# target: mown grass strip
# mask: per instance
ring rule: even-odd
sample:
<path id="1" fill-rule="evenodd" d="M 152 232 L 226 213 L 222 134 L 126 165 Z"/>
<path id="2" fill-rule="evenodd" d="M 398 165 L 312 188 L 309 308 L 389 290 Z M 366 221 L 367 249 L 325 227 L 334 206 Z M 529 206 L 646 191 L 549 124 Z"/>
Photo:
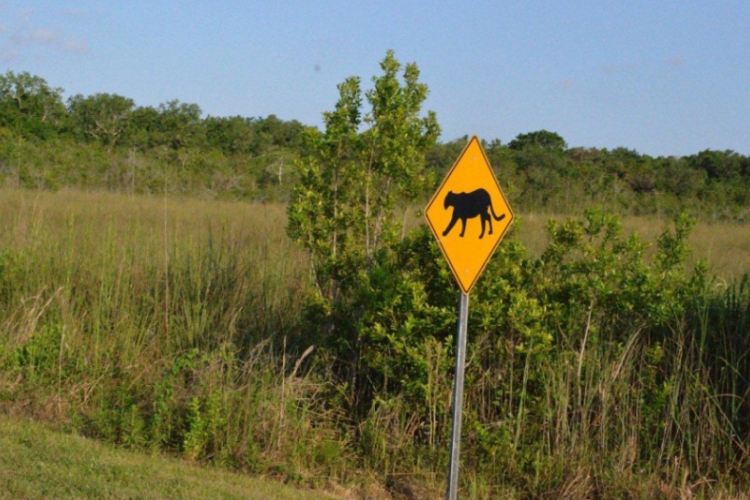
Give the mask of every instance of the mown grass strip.
<path id="1" fill-rule="evenodd" d="M 336 498 L 320 492 L 299 489 L 270 480 L 266 480 L 199 466 L 161 456 L 151 456 L 114 448 L 86 438 L 55 432 L 40 424 L 4 416 L 0 418 L 0 499 L 163 499 L 185 499 L 304 500 L 319 500 Z"/>

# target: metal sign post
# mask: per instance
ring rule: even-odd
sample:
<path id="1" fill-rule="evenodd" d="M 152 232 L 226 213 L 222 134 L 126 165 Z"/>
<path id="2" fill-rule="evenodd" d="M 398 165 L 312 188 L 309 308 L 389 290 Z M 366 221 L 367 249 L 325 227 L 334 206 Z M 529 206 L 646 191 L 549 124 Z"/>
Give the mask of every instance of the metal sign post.
<path id="1" fill-rule="evenodd" d="M 468 294 L 462 292 L 459 305 L 459 317 L 456 342 L 456 359 L 453 404 L 453 423 L 450 454 L 450 464 L 446 500 L 457 500 L 457 494 L 462 416 L 462 409 L 465 365 L 469 298 Z"/>
<path id="2" fill-rule="evenodd" d="M 425 217 L 446 259 L 461 290 L 458 327 L 456 342 L 456 360 L 453 405 L 453 420 L 447 493 L 446 500 L 457 500 L 457 495 L 465 363 L 466 353 L 469 293 L 513 220 L 514 216 L 483 150 L 479 138 L 473 136 L 426 207 Z"/>

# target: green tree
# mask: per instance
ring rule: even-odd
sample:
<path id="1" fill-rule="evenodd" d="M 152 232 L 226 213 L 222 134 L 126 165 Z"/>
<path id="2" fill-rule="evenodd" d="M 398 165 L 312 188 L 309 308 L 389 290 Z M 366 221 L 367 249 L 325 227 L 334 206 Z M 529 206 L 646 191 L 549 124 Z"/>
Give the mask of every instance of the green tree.
<path id="1" fill-rule="evenodd" d="M 292 147 L 297 145 L 303 128 L 301 124 L 295 120 L 287 121 L 280 120 L 276 115 L 272 114 L 265 118 L 259 118 L 253 122 L 253 127 L 258 137 L 261 139 L 263 148 L 268 149 L 272 147 Z"/>
<path id="2" fill-rule="evenodd" d="M 110 150 L 123 141 L 130 122 L 135 105 L 133 100 L 116 94 L 100 93 L 85 97 L 80 94 L 71 97 L 68 102 L 71 123 L 76 130 L 87 138 L 101 143 Z"/>
<path id="3" fill-rule="evenodd" d="M 207 142 L 210 147 L 220 149 L 226 154 L 234 154 L 249 153 L 258 154 L 258 144 L 259 140 L 253 126 L 253 119 L 239 116 L 233 116 L 231 117 L 209 117 L 204 120 Z"/>
<path id="4" fill-rule="evenodd" d="M 177 100 L 172 100 L 159 106 L 159 122 L 162 138 L 161 142 L 175 149 L 179 149 L 183 147 L 200 144 L 205 136 L 204 130 L 201 119 L 202 112 L 199 106 L 195 104 L 182 103 Z"/>
<path id="5" fill-rule="evenodd" d="M 299 163 L 298 174 L 299 180 L 293 191 L 288 211 L 289 215 L 288 234 L 310 253 L 317 287 L 323 299 L 335 302 L 341 289 L 354 280 L 360 270 L 369 268 L 376 253 L 394 242 L 399 234 L 394 209 L 398 200 L 411 200 L 421 193 L 426 182 L 425 156 L 437 139 L 440 130 L 434 112 L 420 115 L 422 105 L 428 94 L 428 86 L 418 81 L 419 71 L 416 63 L 406 64 L 402 75 L 404 84 L 398 78 L 402 67 L 390 50 L 380 65 L 384 75 L 373 77 L 374 87 L 365 94 L 371 110 L 363 115 L 363 102 L 359 77 L 350 77 L 338 86 L 340 98 L 333 111 L 324 113 L 325 132 L 309 129 L 305 133 L 305 154 Z"/>
<path id="6" fill-rule="evenodd" d="M 0 75 L 0 126 L 6 127 L 27 136 L 36 136 L 42 138 L 47 138 L 58 130 L 66 116 L 65 109 L 62 99 L 63 89 L 49 86 L 43 78 L 25 72 L 17 74 L 9 70 L 5 75 Z"/>
<path id="7" fill-rule="evenodd" d="M 709 179 L 714 180 L 729 180 L 736 182 L 742 173 L 743 169 L 743 157 L 732 151 L 725 151 L 705 150 L 695 155 L 691 156 L 686 159 L 693 168 L 705 171 Z"/>
<path id="8" fill-rule="evenodd" d="M 130 117 L 130 125 L 128 133 L 128 145 L 142 151 L 146 151 L 160 144 L 163 140 L 161 132 L 160 114 L 159 110 L 152 106 L 136 107 Z"/>
<path id="9" fill-rule="evenodd" d="M 408 307 L 424 294 L 409 288 L 409 277 L 397 272 L 398 246 L 403 231 L 401 215 L 396 210 L 400 202 L 405 206 L 421 193 L 427 181 L 426 156 L 439 136 L 439 127 L 434 113 L 421 114 L 422 105 L 428 94 L 428 86 L 418 81 L 419 72 L 416 64 L 401 65 L 390 50 L 381 64 L 383 74 L 373 78 L 373 88 L 364 94 L 371 110 L 364 112 L 360 79 L 352 76 L 338 86 L 340 96 L 334 110 L 324 114 L 325 130 L 306 129 L 304 152 L 298 164 L 297 179 L 288 208 L 288 235 L 310 254 L 317 292 L 310 297 L 307 305 L 308 327 L 305 340 L 315 342 L 334 356 L 333 369 L 346 391 L 341 391 L 352 417 L 361 417 L 369 411 L 375 390 L 398 390 L 402 375 L 413 369 L 411 362 L 392 367 L 388 361 L 420 341 L 410 328 L 392 329 L 384 320 L 394 308 Z"/>
<path id="10" fill-rule="evenodd" d="M 509 149 L 520 150 L 532 147 L 536 147 L 550 150 L 563 151 L 567 148 L 567 144 L 563 138 L 557 133 L 544 130 L 537 131 L 519 135 L 508 144 Z"/>
<path id="11" fill-rule="evenodd" d="M 494 144 L 490 156 L 497 159 L 499 152 L 509 152 L 504 163 L 510 166 L 515 166 L 517 176 L 513 189 L 525 200 L 528 208 L 562 210 L 566 209 L 569 189 L 569 182 L 567 178 L 571 175 L 569 164 L 565 155 L 567 145 L 563 138 L 556 133 L 543 130 L 519 135 L 508 144 L 507 149 Z"/>

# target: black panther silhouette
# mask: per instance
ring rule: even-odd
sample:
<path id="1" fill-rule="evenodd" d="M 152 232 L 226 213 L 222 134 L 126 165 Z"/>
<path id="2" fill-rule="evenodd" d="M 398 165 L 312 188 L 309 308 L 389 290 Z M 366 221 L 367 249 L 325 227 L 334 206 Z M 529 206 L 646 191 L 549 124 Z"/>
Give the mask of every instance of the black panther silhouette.
<path id="1" fill-rule="evenodd" d="M 451 191 L 447 194 L 444 200 L 444 208 L 447 210 L 449 206 L 453 206 L 453 212 L 451 220 L 443 235 L 446 237 L 460 218 L 463 227 L 459 236 L 463 237 L 465 232 L 467 219 L 479 216 L 482 224 L 482 231 L 479 237 L 481 240 L 485 233 L 485 222 L 489 223 L 489 234 L 493 234 L 491 214 L 497 222 L 505 219 L 505 214 L 498 216 L 495 212 L 489 193 L 484 189 L 480 189 L 467 193 L 454 193 Z"/>

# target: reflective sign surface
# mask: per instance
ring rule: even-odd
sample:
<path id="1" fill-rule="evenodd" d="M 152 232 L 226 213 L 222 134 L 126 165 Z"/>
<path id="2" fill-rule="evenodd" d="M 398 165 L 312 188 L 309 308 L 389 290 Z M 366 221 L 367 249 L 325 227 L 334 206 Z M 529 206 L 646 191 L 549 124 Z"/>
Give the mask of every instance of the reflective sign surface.
<path id="1" fill-rule="evenodd" d="M 481 146 L 478 139 L 475 135 L 469 142 L 427 206 L 425 212 L 425 216 L 463 292 L 468 294 L 513 220 L 514 216 Z"/>

